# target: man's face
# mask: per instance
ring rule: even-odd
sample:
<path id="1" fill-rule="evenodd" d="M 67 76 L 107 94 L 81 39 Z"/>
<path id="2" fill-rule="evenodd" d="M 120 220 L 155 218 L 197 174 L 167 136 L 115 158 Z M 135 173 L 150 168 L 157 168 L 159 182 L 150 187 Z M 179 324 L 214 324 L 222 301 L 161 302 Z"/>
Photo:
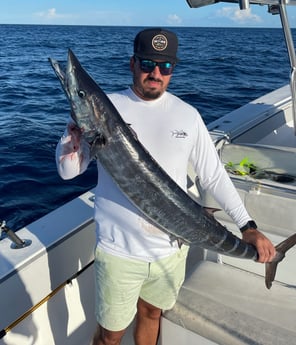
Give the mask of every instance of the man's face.
<path id="1" fill-rule="evenodd" d="M 133 90 L 138 96 L 144 100 L 153 100 L 158 98 L 165 92 L 167 88 L 171 78 L 171 74 L 169 75 L 165 75 L 161 74 L 159 66 L 155 66 L 155 68 L 150 72 L 143 72 L 140 67 L 140 59 L 132 57 L 130 61 L 130 68 L 133 74 Z M 161 62 L 163 61 L 154 60 L 157 62 Z"/>

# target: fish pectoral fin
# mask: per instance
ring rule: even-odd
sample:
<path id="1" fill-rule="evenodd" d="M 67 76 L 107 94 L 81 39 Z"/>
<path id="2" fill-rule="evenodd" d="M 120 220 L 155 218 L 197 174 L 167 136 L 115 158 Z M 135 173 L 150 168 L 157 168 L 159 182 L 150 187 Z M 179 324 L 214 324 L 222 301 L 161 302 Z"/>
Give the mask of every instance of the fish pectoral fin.
<path id="1" fill-rule="evenodd" d="M 276 246 L 275 246 L 277 253 L 273 261 L 265 264 L 265 284 L 268 289 L 270 289 L 275 278 L 277 267 L 279 262 L 280 262 L 284 259 L 285 255 L 286 252 L 296 244 L 296 233 L 295 233 L 280 243 Z"/>

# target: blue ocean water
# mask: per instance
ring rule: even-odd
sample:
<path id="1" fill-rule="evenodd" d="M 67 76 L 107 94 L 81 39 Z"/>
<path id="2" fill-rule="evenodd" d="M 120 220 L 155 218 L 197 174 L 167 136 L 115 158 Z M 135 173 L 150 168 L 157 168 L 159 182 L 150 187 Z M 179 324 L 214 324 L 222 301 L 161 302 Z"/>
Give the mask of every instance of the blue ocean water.
<path id="1" fill-rule="evenodd" d="M 141 28 L 137 27 L 63 26 L 16 25 L 0 25 L 0 87 L 0 220 L 6 220 L 8 226 L 15 230 L 24 226 L 94 186 L 97 177 L 95 164 L 92 164 L 86 173 L 70 181 L 63 181 L 57 174 L 55 164 L 55 146 L 63 132 L 69 113 L 69 105 L 56 77 L 48 62 L 48 56 L 66 63 L 68 47 L 72 49 L 86 69 L 107 93 L 127 87 L 131 82 L 131 75 L 129 69 L 129 58 L 132 54 L 132 42 L 135 35 Z M 206 123 L 208 123 L 245 103 L 289 82 L 290 67 L 281 29 L 215 28 L 179 28 L 170 28 L 178 34 L 180 46 L 179 53 L 180 62 L 175 70 L 169 90 L 199 109 Z"/>

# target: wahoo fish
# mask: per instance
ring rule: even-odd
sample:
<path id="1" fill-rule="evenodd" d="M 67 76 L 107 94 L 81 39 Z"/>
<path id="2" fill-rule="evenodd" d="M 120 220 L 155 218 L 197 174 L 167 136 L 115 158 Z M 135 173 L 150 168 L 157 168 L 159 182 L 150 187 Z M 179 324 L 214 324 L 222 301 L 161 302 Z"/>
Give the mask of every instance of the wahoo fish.
<path id="1" fill-rule="evenodd" d="M 197 203 L 182 189 L 178 186 L 158 164 L 139 141 L 136 135 L 124 121 L 115 107 L 104 92 L 83 68 L 73 52 L 69 49 L 66 71 L 64 71 L 56 60 L 49 59 L 52 66 L 65 92 L 71 107 L 71 116 L 76 124 L 81 130 L 83 138 L 91 145 L 91 156 L 98 159 L 117 185 L 130 201 L 149 219 L 162 230 L 170 235 L 174 239 L 189 245 L 197 245 L 203 248 L 211 250 L 221 254 L 242 258 L 257 260 L 258 256 L 256 248 L 242 240 L 230 232 L 221 224 L 204 208 Z M 296 233 L 277 246 L 277 254 L 273 262 L 266 265 L 266 285 L 269 289 L 275 276 L 277 264 L 283 259 L 286 251 L 296 243 Z"/>

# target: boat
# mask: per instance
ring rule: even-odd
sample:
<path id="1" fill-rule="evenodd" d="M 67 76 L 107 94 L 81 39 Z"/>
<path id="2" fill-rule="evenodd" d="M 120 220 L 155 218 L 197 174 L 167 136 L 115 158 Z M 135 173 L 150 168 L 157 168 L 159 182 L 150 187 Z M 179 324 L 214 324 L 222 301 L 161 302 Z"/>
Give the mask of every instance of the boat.
<path id="1" fill-rule="evenodd" d="M 0 242 L 0 345 L 30 344 L 39 345 L 89 345 L 96 326 L 94 313 L 93 262 L 95 227 L 93 217 L 94 189 L 89 191 L 15 232 L 8 228 L 4 221 L 0 221 L 0 231 L 5 234 Z M 290 249 L 285 260 L 281 262 L 271 289 L 266 289 L 264 282 L 264 266 L 252 261 L 225 256 L 197 247 L 191 247 L 187 263 L 186 279 L 181 289 L 176 305 L 162 314 L 159 345 L 195 344 L 208 345 L 279 345 L 296 344 L 296 276 L 294 268 L 296 248 Z M 208 124 L 208 129 L 219 154 L 251 216 L 256 220 L 260 228 L 276 245 L 294 233 L 296 226 L 296 125 L 295 77 L 296 57 L 286 11 L 288 6 L 296 4 L 296 0 L 285 1 L 273 0 L 225 0 L 237 4 L 242 11 L 252 5 L 265 5 L 270 13 L 280 15 L 291 65 L 290 83 L 248 103 L 218 119 Z M 204 207 L 217 207 L 215 201 L 200 188 L 197 178 L 188 166 L 188 194 Z M 223 211 L 217 211 L 214 216 L 232 232 L 240 236 L 238 229 Z M 187 0 L 188 5 L 192 8 L 215 4 L 220 0 Z M 124 337 L 122 345 L 132 345 L 132 325 Z"/>

